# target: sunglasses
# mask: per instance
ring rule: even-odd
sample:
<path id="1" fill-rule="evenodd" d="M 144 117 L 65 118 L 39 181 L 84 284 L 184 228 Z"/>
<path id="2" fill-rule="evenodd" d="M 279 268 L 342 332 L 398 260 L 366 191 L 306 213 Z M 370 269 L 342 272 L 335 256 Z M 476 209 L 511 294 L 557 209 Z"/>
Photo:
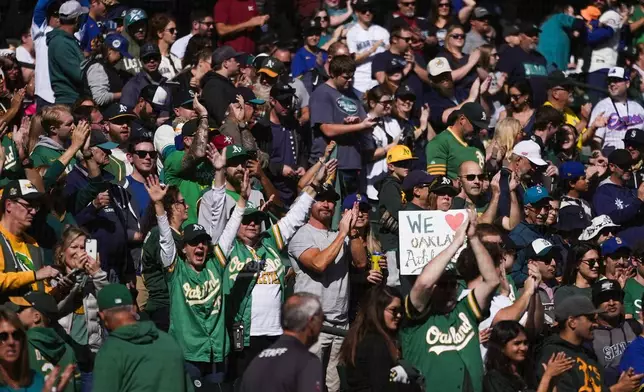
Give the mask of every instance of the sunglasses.
<path id="1" fill-rule="evenodd" d="M 465 38 L 465 34 L 454 34 L 450 36 L 452 37 L 450 38 L 457 39 L 463 39 Z"/>
<path id="2" fill-rule="evenodd" d="M 252 223 L 256 223 L 254 224 L 258 225 L 261 223 L 262 219 L 258 216 L 247 216 L 242 219 L 242 224 L 245 225 L 249 225 Z"/>
<path id="3" fill-rule="evenodd" d="M 147 157 L 148 155 L 151 159 L 155 159 L 157 157 L 158 153 L 157 151 L 150 151 L 142 150 L 138 150 L 134 152 L 139 158 L 143 159 Z"/>
<path id="4" fill-rule="evenodd" d="M 24 332 L 21 330 L 15 330 L 12 332 L 0 332 L 0 344 L 2 344 L 6 343 L 9 339 L 10 336 L 14 341 L 18 341 L 23 339 L 24 337 Z"/>
<path id="5" fill-rule="evenodd" d="M 511 94 L 510 96 L 510 100 L 513 100 L 518 101 L 522 96 L 522 94 Z"/>
<path id="6" fill-rule="evenodd" d="M 411 37 L 405 37 L 399 36 L 395 36 L 396 38 L 401 39 L 408 43 L 411 43 L 413 38 Z"/>
<path id="7" fill-rule="evenodd" d="M 205 22 L 201 21 L 198 23 L 206 25 L 209 27 L 210 27 L 214 26 L 214 22 Z"/>
<path id="8" fill-rule="evenodd" d="M 178 30 L 175 28 L 172 28 L 164 30 L 168 32 L 171 34 L 176 34 L 174 33 Z"/>
<path id="9" fill-rule="evenodd" d="M 201 244 L 206 244 L 207 247 L 208 243 L 208 240 L 204 236 L 200 236 L 196 238 L 186 242 L 189 245 L 195 247 Z"/>
<path id="10" fill-rule="evenodd" d="M 599 258 L 593 258 L 591 259 L 583 259 L 580 261 L 584 264 L 587 264 L 589 268 L 593 268 L 601 266 L 602 262 L 603 261 Z"/>
<path id="11" fill-rule="evenodd" d="M 319 20 L 323 20 L 328 22 L 330 21 L 330 17 L 328 16 L 316 16 L 315 19 Z"/>
<path id="12" fill-rule="evenodd" d="M 449 3 L 441 3 L 437 6 L 440 8 L 451 8 L 451 4 Z"/>
<path id="13" fill-rule="evenodd" d="M 465 178 L 468 181 L 475 181 L 473 180 L 477 179 L 480 181 L 485 181 L 487 177 L 486 176 L 485 174 L 467 174 L 469 175 L 465 175 L 461 176 L 461 178 Z"/>
<path id="14" fill-rule="evenodd" d="M 186 200 L 184 199 L 182 200 L 178 200 L 173 203 L 173 204 L 177 204 L 182 205 L 185 207 L 187 206 Z"/>
<path id="15" fill-rule="evenodd" d="M 154 56 L 150 56 L 152 57 L 149 57 L 141 59 L 143 63 L 145 63 L 160 62 L 160 58 Z"/>
<path id="16" fill-rule="evenodd" d="M 36 213 L 40 210 L 41 206 L 39 205 L 33 205 L 29 203 L 26 202 L 22 202 L 18 200 L 14 200 L 15 203 L 20 205 L 28 211 L 32 211 L 35 213 Z"/>
<path id="17" fill-rule="evenodd" d="M 416 6 L 416 2 L 401 2 L 400 4 L 403 6 L 408 7 L 412 7 Z"/>
<path id="18" fill-rule="evenodd" d="M 393 99 L 388 99 L 390 100 L 384 100 L 377 102 L 379 103 L 383 105 L 383 106 L 390 105 L 393 103 Z"/>

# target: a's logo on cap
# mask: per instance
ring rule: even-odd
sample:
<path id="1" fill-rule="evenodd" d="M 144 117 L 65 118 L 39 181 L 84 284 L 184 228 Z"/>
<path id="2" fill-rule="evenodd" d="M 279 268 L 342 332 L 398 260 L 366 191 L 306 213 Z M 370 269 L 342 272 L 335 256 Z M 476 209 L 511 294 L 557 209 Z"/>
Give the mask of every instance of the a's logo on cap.
<path id="1" fill-rule="evenodd" d="M 120 113 L 124 113 L 127 112 L 127 107 L 124 105 L 120 104 L 119 107 L 119 111 Z"/>
<path id="2" fill-rule="evenodd" d="M 203 226 L 198 224 L 194 224 L 193 228 L 194 228 L 195 231 L 198 230 L 200 231 L 205 230 Z"/>
<path id="3" fill-rule="evenodd" d="M 234 153 L 238 153 L 242 152 L 242 151 L 241 147 L 237 146 L 233 146 L 232 152 Z"/>
<path id="4" fill-rule="evenodd" d="M 16 196 L 17 194 L 17 189 L 15 188 L 11 188 L 9 192 L 9 195 L 12 196 Z"/>
<path id="5" fill-rule="evenodd" d="M 120 304 L 122 303 L 122 299 L 120 298 L 116 298 L 114 302 L 116 304 Z"/>
<path id="6" fill-rule="evenodd" d="M 487 117 L 485 111 L 483 111 L 481 116 L 481 120 L 485 121 L 486 119 L 487 121 Z"/>
<path id="7" fill-rule="evenodd" d="M 271 60 L 269 59 L 266 64 L 267 69 L 268 68 L 272 68 L 274 65 L 274 64 L 273 60 Z"/>
<path id="8" fill-rule="evenodd" d="M 451 185 L 451 180 L 447 177 L 443 177 L 442 181 L 442 185 Z"/>

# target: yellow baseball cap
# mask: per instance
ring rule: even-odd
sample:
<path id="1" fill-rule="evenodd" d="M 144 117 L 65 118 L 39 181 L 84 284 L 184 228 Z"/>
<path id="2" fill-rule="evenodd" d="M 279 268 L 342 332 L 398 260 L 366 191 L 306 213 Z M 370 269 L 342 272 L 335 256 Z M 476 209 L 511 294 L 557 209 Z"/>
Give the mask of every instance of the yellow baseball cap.
<path id="1" fill-rule="evenodd" d="M 407 146 L 403 145 L 396 145 L 388 151 L 386 158 L 386 164 L 394 163 L 402 161 L 411 160 L 415 160 L 419 158 L 414 157 L 411 151 Z"/>

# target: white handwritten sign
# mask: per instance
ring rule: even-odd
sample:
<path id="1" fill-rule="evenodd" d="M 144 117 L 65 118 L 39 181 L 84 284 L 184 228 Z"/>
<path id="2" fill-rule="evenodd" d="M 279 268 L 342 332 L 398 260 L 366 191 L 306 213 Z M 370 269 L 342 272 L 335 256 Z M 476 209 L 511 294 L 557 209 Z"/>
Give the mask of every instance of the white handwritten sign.
<path id="1" fill-rule="evenodd" d="M 399 242 L 401 275 L 418 275 L 426 264 L 435 257 L 452 242 L 455 236 L 455 232 L 462 223 L 468 219 L 467 210 L 434 211 L 400 211 L 398 216 L 399 228 Z"/>

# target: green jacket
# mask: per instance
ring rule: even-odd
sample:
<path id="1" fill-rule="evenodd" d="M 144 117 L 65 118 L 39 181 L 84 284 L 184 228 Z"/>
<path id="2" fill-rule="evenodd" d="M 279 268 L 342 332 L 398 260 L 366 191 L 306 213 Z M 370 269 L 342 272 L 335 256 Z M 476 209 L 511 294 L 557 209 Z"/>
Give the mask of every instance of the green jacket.
<path id="1" fill-rule="evenodd" d="M 387 211 L 398 221 L 398 212 L 403 209 L 406 203 L 405 192 L 402 191 L 402 181 L 390 175 L 383 179 L 379 188 L 379 194 L 378 217 L 381 215 L 379 211 L 383 209 Z M 393 233 L 382 227 L 381 226 L 377 236 L 380 241 L 384 251 L 397 250 L 399 246 L 398 237 L 398 233 Z"/>
<path id="2" fill-rule="evenodd" d="M 99 351 L 95 360 L 93 392 L 111 392 L 120 391 L 137 392 L 160 391 L 174 392 L 193 391 L 191 379 L 184 370 L 184 360 L 182 351 L 174 339 L 164 332 L 157 329 L 151 321 L 145 321 L 120 327 L 111 332 L 108 338 Z"/>
<path id="3" fill-rule="evenodd" d="M 72 35 L 58 28 L 53 30 L 46 35 L 46 40 L 48 48 L 49 73 L 52 89 L 54 92 L 56 104 L 66 104 L 71 105 L 76 101 L 83 90 L 83 84 L 81 67 L 81 63 L 84 59 L 78 40 Z"/>
<path id="4" fill-rule="evenodd" d="M 34 327 L 27 331 L 29 358 L 29 362 L 31 369 L 41 374 L 45 377 L 52 371 L 55 366 L 60 366 L 61 371 L 65 369 L 67 365 L 77 363 L 76 358 L 72 347 L 65 342 L 52 328 L 38 327 Z M 70 392 L 80 391 L 80 373 L 75 371 L 74 377 L 63 391 Z"/>

